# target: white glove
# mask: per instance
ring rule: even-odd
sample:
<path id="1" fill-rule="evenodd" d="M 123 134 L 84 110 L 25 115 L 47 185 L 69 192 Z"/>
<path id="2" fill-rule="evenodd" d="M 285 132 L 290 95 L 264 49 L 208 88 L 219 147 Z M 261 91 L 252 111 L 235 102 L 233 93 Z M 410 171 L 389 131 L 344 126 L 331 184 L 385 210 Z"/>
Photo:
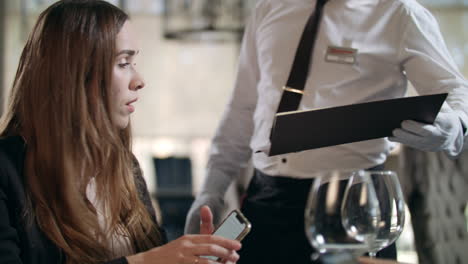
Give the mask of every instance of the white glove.
<path id="1" fill-rule="evenodd" d="M 224 200 L 223 196 L 206 193 L 201 193 L 203 194 L 198 195 L 191 207 L 188 213 L 186 220 L 185 227 L 185 231 L 184 229 L 185 234 L 200 234 L 200 208 L 206 204 L 211 210 L 213 214 L 213 222 L 214 226 L 217 226 L 219 222 L 224 209 Z"/>
<path id="2" fill-rule="evenodd" d="M 420 150 L 427 151 L 444 151 L 448 156 L 453 158 L 460 154 L 463 148 L 464 138 L 461 120 L 455 111 L 452 110 L 448 104 L 444 103 L 433 125 L 421 123 L 411 120 L 406 120 L 402 122 L 401 127 L 393 131 L 393 137 L 389 137 L 389 140 L 401 143 Z"/>

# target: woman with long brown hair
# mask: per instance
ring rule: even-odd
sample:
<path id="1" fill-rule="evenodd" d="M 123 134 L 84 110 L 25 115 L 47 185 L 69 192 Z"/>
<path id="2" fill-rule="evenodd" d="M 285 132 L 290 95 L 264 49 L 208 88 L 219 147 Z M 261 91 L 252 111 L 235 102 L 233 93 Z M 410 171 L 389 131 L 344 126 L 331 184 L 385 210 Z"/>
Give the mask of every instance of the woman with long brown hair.
<path id="1" fill-rule="evenodd" d="M 139 50 L 127 15 L 116 7 L 104 1 L 80 0 L 65 0 L 54 3 L 40 15 L 23 51 L 15 78 L 7 112 L 3 118 L 0 127 L 0 263 L 48 263 L 162 263 L 167 264 L 218 263 L 199 256 L 212 255 L 233 263 L 238 260 L 239 242 L 209 235 L 212 230 L 212 216 L 208 207 L 202 209 L 204 235 L 185 236 L 166 244 L 163 231 L 159 228 L 139 166 L 131 151 L 130 118 L 139 91 L 145 85 L 136 68 L 135 60 Z"/>

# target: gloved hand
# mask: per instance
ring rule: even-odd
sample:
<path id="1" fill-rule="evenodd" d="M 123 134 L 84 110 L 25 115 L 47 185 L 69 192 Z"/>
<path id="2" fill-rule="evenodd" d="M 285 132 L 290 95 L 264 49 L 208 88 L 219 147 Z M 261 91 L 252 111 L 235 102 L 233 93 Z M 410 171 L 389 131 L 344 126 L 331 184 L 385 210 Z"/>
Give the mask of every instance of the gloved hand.
<path id="1" fill-rule="evenodd" d="M 218 225 L 221 217 L 224 210 L 224 192 L 222 196 L 218 194 L 202 193 L 195 199 L 188 213 L 185 226 L 185 231 L 184 229 L 185 234 L 200 234 L 200 225 L 201 221 L 200 216 L 200 208 L 206 205 L 210 208 L 213 214 L 213 223 L 216 227 Z"/>
<path id="2" fill-rule="evenodd" d="M 444 103 L 433 125 L 421 123 L 411 120 L 406 120 L 402 122 L 401 127 L 393 131 L 393 137 L 389 137 L 389 140 L 401 143 L 420 150 L 427 151 L 443 151 L 450 157 L 456 157 L 462 151 L 464 138 L 461 120 L 455 111 L 454 112 L 448 104 Z"/>

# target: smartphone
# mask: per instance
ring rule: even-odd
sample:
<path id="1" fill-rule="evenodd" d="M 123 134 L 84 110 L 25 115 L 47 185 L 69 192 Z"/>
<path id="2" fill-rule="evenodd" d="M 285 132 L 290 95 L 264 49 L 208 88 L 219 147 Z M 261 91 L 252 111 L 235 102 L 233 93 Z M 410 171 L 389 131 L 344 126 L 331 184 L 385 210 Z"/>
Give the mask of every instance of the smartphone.
<path id="1" fill-rule="evenodd" d="M 235 210 L 231 211 L 227 217 L 223 221 L 213 233 L 213 235 L 221 236 L 229 239 L 241 241 L 251 230 L 251 224 L 247 219 L 239 210 L 235 209 Z M 218 260 L 218 258 L 213 256 L 202 256 L 212 260 Z"/>

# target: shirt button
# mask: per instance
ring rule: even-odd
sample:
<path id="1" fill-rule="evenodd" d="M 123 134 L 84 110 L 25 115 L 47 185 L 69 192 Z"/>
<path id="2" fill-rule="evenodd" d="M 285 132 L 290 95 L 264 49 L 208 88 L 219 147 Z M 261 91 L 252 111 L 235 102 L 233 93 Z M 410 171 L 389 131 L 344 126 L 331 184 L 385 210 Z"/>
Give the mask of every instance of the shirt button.
<path id="1" fill-rule="evenodd" d="M 282 163 L 287 163 L 287 159 L 286 158 L 282 158 L 281 162 L 282 160 Z"/>

